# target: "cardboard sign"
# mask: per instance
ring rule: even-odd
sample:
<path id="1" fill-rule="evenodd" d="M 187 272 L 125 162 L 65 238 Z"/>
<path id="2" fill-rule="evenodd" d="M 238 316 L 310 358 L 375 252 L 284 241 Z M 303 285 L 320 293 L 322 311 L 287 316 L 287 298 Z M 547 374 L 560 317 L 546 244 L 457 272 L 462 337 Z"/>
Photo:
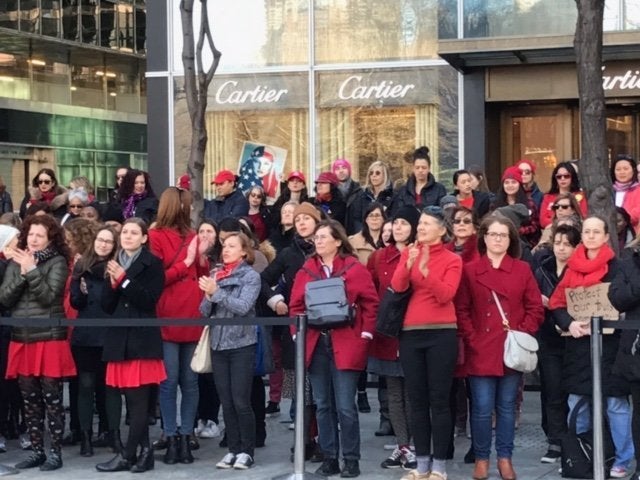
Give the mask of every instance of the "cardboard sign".
<path id="1" fill-rule="evenodd" d="M 579 287 L 572 289 L 567 288 L 565 292 L 567 304 L 567 310 L 570 316 L 575 320 L 585 324 L 589 324 L 592 317 L 596 316 L 601 317 L 605 320 L 619 320 L 619 312 L 613 307 L 608 298 L 608 292 L 610 283 L 601 283 L 590 287 Z M 615 329 L 607 328 L 602 330 L 604 334 L 612 334 Z M 562 335 L 570 335 L 567 332 Z"/>

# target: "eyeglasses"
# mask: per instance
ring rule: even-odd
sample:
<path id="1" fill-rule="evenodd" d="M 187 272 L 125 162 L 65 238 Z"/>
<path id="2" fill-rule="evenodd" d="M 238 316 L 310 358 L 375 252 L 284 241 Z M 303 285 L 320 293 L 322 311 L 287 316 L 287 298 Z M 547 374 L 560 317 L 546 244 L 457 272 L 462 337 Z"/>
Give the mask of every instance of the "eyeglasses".
<path id="1" fill-rule="evenodd" d="M 251 193 L 250 196 L 251 197 L 253 198 L 262 199 L 262 194 L 259 194 Z"/>
<path id="2" fill-rule="evenodd" d="M 521 174 L 525 175 L 529 175 L 532 174 L 532 170 L 528 169 L 522 169 L 520 170 Z"/>
<path id="3" fill-rule="evenodd" d="M 369 172 L 370 177 L 371 176 L 376 175 L 382 175 L 382 172 L 380 171 L 373 171 Z"/>
<path id="4" fill-rule="evenodd" d="M 332 238 L 330 235 L 314 235 L 313 238 L 314 242 L 323 241 Z"/>
<path id="5" fill-rule="evenodd" d="M 38 184 L 43 184 L 48 185 L 52 183 L 52 180 L 46 179 L 39 179 L 38 182 Z"/>
<path id="6" fill-rule="evenodd" d="M 572 205 L 568 204 L 556 204 L 552 206 L 552 209 L 555 210 L 561 209 L 564 210 L 571 209 L 573 208 Z"/>
<path id="7" fill-rule="evenodd" d="M 570 179 L 571 177 L 571 175 L 569 174 L 556 174 L 555 177 L 558 180 L 566 179 Z"/>
<path id="8" fill-rule="evenodd" d="M 484 236 L 488 237 L 493 240 L 504 240 L 510 237 L 508 233 L 492 232 L 487 232 Z"/>
<path id="9" fill-rule="evenodd" d="M 453 220 L 453 224 L 466 224 L 464 225 L 472 224 L 472 219 L 467 218 L 463 218 L 461 219 L 455 219 Z"/>
<path id="10" fill-rule="evenodd" d="M 125 178 L 125 175 L 117 175 L 116 178 L 117 180 L 121 180 Z"/>
<path id="11" fill-rule="evenodd" d="M 84 208 L 84 206 L 80 204 L 70 204 L 69 203 L 68 208 L 73 209 L 80 209 Z"/>
<path id="12" fill-rule="evenodd" d="M 95 241 L 99 243 L 102 243 L 106 245 L 112 245 L 115 243 L 114 240 L 97 237 Z"/>
<path id="13" fill-rule="evenodd" d="M 383 215 L 377 212 L 373 212 L 375 213 L 369 213 L 371 214 L 367 215 L 367 218 L 382 218 L 383 216 Z"/>

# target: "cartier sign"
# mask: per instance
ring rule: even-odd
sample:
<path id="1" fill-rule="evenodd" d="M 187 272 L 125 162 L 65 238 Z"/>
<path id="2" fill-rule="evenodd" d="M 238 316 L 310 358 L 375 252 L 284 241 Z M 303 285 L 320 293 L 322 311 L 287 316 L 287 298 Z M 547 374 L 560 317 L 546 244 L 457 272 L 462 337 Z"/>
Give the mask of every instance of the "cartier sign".
<path id="1" fill-rule="evenodd" d="M 602 68 L 603 88 L 605 92 L 616 91 L 632 91 L 636 94 L 640 93 L 640 70 L 634 69 L 628 69 L 603 66 Z"/>
<path id="2" fill-rule="evenodd" d="M 209 102 L 214 110 L 252 110 L 294 108 L 306 108 L 308 104 L 308 87 L 306 74 L 281 75 L 269 74 L 259 75 L 216 76 L 209 90 Z"/>

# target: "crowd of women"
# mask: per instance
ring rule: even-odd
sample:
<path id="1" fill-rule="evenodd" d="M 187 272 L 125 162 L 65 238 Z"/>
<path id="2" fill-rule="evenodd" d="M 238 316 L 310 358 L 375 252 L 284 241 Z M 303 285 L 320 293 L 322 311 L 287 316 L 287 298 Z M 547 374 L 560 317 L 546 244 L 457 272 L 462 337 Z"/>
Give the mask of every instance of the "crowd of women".
<path id="1" fill-rule="evenodd" d="M 259 184 L 242 193 L 233 172 L 221 170 L 213 180 L 218 196 L 205 202 L 206 218 L 195 228 L 191 221 L 192 201 L 188 175 L 156 197 L 147 172 L 119 167 L 109 202 L 97 203 L 89 180 L 78 176 L 64 189 L 49 168 L 37 172 L 17 214 L 0 216 L 0 305 L 3 315 L 26 320 L 1 329 L 0 434 L 14 438 L 24 429 L 31 454 L 16 467 L 54 470 L 62 467 L 62 444 L 79 440 L 81 456 L 92 456 L 96 446 L 109 446 L 116 456 L 95 466 L 100 472 L 146 472 L 154 467 L 153 449 L 165 449 L 163 461 L 169 465 L 192 463 L 199 436 L 217 435 L 221 406 L 228 452 L 215 466 L 222 469 L 248 469 L 255 463 L 255 449 L 266 445 L 265 415 L 279 413 L 281 399 L 292 395 L 294 329 L 258 326 L 240 320 L 237 325 L 215 325 L 208 329 L 213 373 L 197 374 L 190 363 L 204 331 L 200 326 L 158 326 L 152 319 L 294 316 L 305 312 L 309 284 L 324 278 L 341 278 L 353 313 L 350 323 L 309 329 L 306 339 L 305 458 L 320 462 L 317 474 L 347 478 L 360 476 L 360 412 L 370 410 L 366 395 L 367 373 L 379 376 L 381 415 L 379 435 L 394 434 L 398 445 L 380 467 L 406 469 L 404 480 L 445 480 L 455 436 L 465 433 L 468 419 L 472 446 L 464 457 L 476 480 L 488 479 L 492 437 L 501 479 L 516 480 L 512 457 L 524 382 L 522 373 L 504 366 L 503 355 L 507 328 L 538 336 L 542 424 L 549 446 L 541 462 L 557 462 L 569 414 L 575 410 L 578 432 L 590 430 L 590 377 L 589 327 L 570 316 L 565 291 L 609 282 L 611 303 L 631 318 L 640 310 L 640 247 L 636 238 L 640 216 L 640 190 L 635 160 L 621 155 L 610 165 L 618 217 L 617 232 L 609 232 L 606 219 L 588 214 L 587 196 L 580 186 L 575 162 L 560 162 L 553 170 L 550 191 L 542 194 L 535 181 L 536 164 L 524 159 L 504 171 L 496 193 L 489 192 L 483 171 L 471 168 L 454 172 L 452 195 L 433 177 L 428 147 L 419 147 L 412 156 L 413 171 L 405 183 L 393 184 L 387 164 L 378 160 L 368 166 L 365 186 L 351 178 L 351 163 L 340 158 L 316 177 L 314 195 L 301 171 L 290 172 L 274 205 L 267 205 L 265 190 Z M 630 475 L 634 458 L 640 457 L 640 360 L 637 331 L 613 334 L 603 336 L 603 394 L 616 457 L 609 474 L 616 479 Z M 377 306 L 388 290 L 411 293 L 398 338 L 376 333 Z M 39 325 L 37 318 L 104 318 L 99 326 L 54 327 Z M 64 436 L 63 381 L 70 380 L 71 438 Z M 159 403 L 163 437 L 152 443 L 148 434 Z M 126 403 L 127 439 L 121 442 L 122 396 Z M 609 238 L 624 248 L 620 262 Z M 45 411 L 51 447 L 45 450 Z M 268 403 L 262 379 L 269 373 Z M 94 410 L 98 410 L 98 431 L 94 437 Z"/>

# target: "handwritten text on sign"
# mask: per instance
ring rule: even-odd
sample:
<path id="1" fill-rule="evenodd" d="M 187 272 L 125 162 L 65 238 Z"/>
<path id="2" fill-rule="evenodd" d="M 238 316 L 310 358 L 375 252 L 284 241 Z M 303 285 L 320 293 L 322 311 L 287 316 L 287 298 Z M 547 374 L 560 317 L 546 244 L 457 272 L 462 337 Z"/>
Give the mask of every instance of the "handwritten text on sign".
<path id="1" fill-rule="evenodd" d="M 605 320 L 619 320 L 619 313 L 611 304 L 607 295 L 610 283 L 601 283 L 590 287 L 579 287 L 571 289 L 566 289 L 567 311 L 572 318 L 580 322 L 589 324 L 591 317 L 601 317 Z M 612 333 L 614 329 L 604 329 L 603 333 Z"/>

